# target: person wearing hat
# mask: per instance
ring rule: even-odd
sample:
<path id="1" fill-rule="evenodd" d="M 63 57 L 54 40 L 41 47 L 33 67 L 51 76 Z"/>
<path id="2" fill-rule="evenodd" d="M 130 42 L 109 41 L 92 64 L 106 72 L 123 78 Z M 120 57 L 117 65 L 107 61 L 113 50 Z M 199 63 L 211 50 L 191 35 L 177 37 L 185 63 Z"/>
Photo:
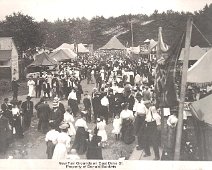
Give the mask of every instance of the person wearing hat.
<path id="1" fill-rule="evenodd" d="M 76 117 L 78 112 L 79 112 L 79 109 L 77 101 L 76 90 L 74 89 L 73 88 L 69 94 L 68 99 L 68 104 L 70 108 L 71 108 L 74 115 L 74 117 Z"/>
<path id="2" fill-rule="evenodd" d="M 64 123 L 60 125 L 59 128 L 61 131 L 57 136 L 56 140 L 56 144 L 52 158 L 52 159 L 56 160 L 60 160 L 65 159 L 67 158 L 69 149 L 70 149 L 70 145 L 71 139 L 67 133 L 69 126 L 67 123 Z"/>
<path id="3" fill-rule="evenodd" d="M 45 79 L 44 83 L 43 81 L 43 89 L 44 97 L 48 96 L 49 100 L 50 98 L 50 84 L 48 83 L 48 79 Z"/>
<path id="4" fill-rule="evenodd" d="M 86 119 L 87 122 L 91 122 L 91 97 L 88 93 L 88 91 L 85 91 L 83 102 L 84 106 L 84 112 L 85 110 L 87 114 Z"/>
<path id="5" fill-rule="evenodd" d="M 135 138 L 133 131 L 134 131 L 133 122 L 134 118 L 133 111 L 129 110 L 128 107 L 129 104 L 127 103 L 122 103 L 122 110 L 120 114 L 121 124 L 122 128 L 121 129 L 121 139 L 124 143 L 128 144 L 132 144 L 130 143 L 134 142 Z"/>
<path id="6" fill-rule="evenodd" d="M 17 100 L 18 98 L 18 90 L 20 86 L 20 85 L 17 81 L 15 77 L 13 77 L 13 79 L 11 83 L 11 88 L 13 92 L 13 100 Z"/>
<path id="7" fill-rule="evenodd" d="M 27 83 L 28 89 L 29 93 L 28 91 L 28 96 L 33 97 L 35 96 L 35 81 L 34 81 L 32 76 L 31 75 Z"/>
<path id="8" fill-rule="evenodd" d="M 101 137 L 102 147 L 104 147 L 107 141 L 107 134 L 105 129 L 106 125 L 106 123 L 103 117 L 99 117 L 101 118 L 97 118 L 97 123 L 96 127 L 98 131 L 97 135 Z"/>
<path id="9" fill-rule="evenodd" d="M 9 119 L 10 123 L 12 120 L 12 114 L 9 108 L 10 104 L 9 103 L 9 99 L 7 98 L 5 98 L 3 104 L 1 105 L 1 109 L 3 113 L 2 113 L 5 117 Z"/>
<path id="10" fill-rule="evenodd" d="M 131 91 L 131 85 L 126 85 L 124 88 L 124 93 L 122 95 L 121 99 L 122 103 L 128 103 L 129 104 L 128 107 L 129 110 L 133 111 L 133 107 L 135 102 L 135 98 L 132 96 Z"/>
<path id="11" fill-rule="evenodd" d="M 57 142 L 57 138 L 59 134 L 59 132 L 55 130 L 55 127 L 53 123 L 50 123 L 49 126 L 51 128 L 49 132 L 47 132 L 45 139 L 47 147 L 46 153 L 47 155 L 48 160 L 49 159 L 53 159 L 52 158 L 54 152 L 55 146 Z"/>
<path id="12" fill-rule="evenodd" d="M 53 102 L 56 102 L 57 103 L 58 101 L 59 105 L 59 109 L 62 113 L 63 114 L 64 114 L 66 110 L 65 111 L 65 107 L 64 104 L 60 101 L 60 97 L 59 99 L 57 96 L 55 97 Z"/>
<path id="13" fill-rule="evenodd" d="M 101 136 L 99 136 L 97 135 L 98 131 L 97 129 L 94 129 L 94 133 L 91 140 L 88 144 L 88 148 L 86 154 L 86 158 L 88 159 L 99 160 L 103 160 L 102 152 L 101 141 L 102 140 Z"/>
<path id="14" fill-rule="evenodd" d="M 145 129 L 145 118 L 148 110 L 145 105 L 143 99 L 143 97 L 141 93 L 137 93 L 136 96 L 135 104 L 134 105 L 133 110 L 135 117 L 134 128 L 135 126 L 135 135 L 137 136 L 138 142 L 138 147 L 137 145 L 136 149 L 139 150 L 143 149 L 144 145 Z"/>
<path id="15" fill-rule="evenodd" d="M 53 107 L 50 113 L 49 122 L 49 123 L 53 123 L 57 131 L 59 131 L 59 127 L 61 122 L 62 122 L 63 118 L 63 114 L 59 108 L 59 101 L 55 100 L 53 102 L 52 108 Z"/>
<path id="16" fill-rule="evenodd" d="M 105 93 L 102 93 L 102 97 L 103 96 L 101 100 L 101 103 L 100 116 L 104 117 L 104 118 L 106 122 L 106 124 L 108 124 L 109 110 L 109 100 L 107 96 L 107 93 L 103 92 Z"/>
<path id="17" fill-rule="evenodd" d="M 86 117 L 82 115 L 81 114 L 81 118 L 77 119 L 77 121 L 75 123 L 75 127 L 77 127 L 77 129 L 74 141 L 72 148 L 72 149 L 76 149 L 77 153 L 81 155 L 85 153 L 87 149 L 87 141 L 89 138 L 89 133 L 87 132 L 88 128 L 86 121 Z"/>
<path id="18" fill-rule="evenodd" d="M 83 94 L 82 86 L 80 82 L 81 81 L 76 81 L 76 90 L 77 88 L 76 92 L 77 100 L 78 104 L 80 104 L 81 98 L 82 93 Z"/>
<path id="19" fill-rule="evenodd" d="M 99 92 L 95 92 L 93 97 L 92 100 L 93 113 L 94 117 L 93 120 L 94 118 L 94 123 L 96 123 L 97 116 L 98 118 L 101 110 L 101 97 Z"/>
<path id="20" fill-rule="evenodd" d="M 23 132 L 23 131 L 21 123 L 21 113 L 19 108 L 18 107 L 17 102 L 14 102 L 13 105 L 12 109 L 13 121 L 13 134 L 14 134 L 17 136 L 15 137 L 22 138 L 24 137 Z"/>
<path id="21" fill-rule="evenodd" d="M 31 102 L 31 97 L 29 96 L 28 95 L 25 102 L 23 102 L 21 106 L 24 120 L 23 122 L 24 124 L 24 130 L 30 129 L 29 128 L 31 124 L 31 119 L 33 115 L 33 111 L 34 105 L 32 101 Z"/>

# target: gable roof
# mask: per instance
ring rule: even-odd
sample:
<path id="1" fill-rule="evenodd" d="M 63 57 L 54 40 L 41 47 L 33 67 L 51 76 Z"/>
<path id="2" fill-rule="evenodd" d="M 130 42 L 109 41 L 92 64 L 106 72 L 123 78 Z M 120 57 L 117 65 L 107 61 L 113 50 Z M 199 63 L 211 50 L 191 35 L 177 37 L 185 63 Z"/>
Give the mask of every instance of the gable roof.
<path id="1" fill-rule="evenodd" d="M 190 47 L 189 61 L 190 60 L 199 60 L 205 53 L 205 51 L 198 46 L 193 46 L 195 47 Z M 179 59 L 180 60 L 184 60 L 184 58 L 185 48 L 182 48 L 181 53 Z"/>
<path id="2" fill-rule="evenodd" d="M 0 61 L 7 61 L 11 59 L 11 56 L 12 50 L 0 50 Z"/>
<path id="3" fill-rule="evenodd" d="M 34 67 L 39 66 L 50 66 L 55 65 L 58 63 L 52 59 L 44 52 L 44 53 L 39 54 L 36 56 L 35 57 L 35 61 L 32 62 L 34 63 L 32 63 L 27 67 L 32 66 L 36 66 Z"/>
<path id="4" fill-rule="evenodd" d="M 109 43 L 107 43 L 102 47 L 98 49 L 102 50 L 125 50 L 126 48 L 117 38 L 116 36 L 112 37 L 108 42 Z"/>

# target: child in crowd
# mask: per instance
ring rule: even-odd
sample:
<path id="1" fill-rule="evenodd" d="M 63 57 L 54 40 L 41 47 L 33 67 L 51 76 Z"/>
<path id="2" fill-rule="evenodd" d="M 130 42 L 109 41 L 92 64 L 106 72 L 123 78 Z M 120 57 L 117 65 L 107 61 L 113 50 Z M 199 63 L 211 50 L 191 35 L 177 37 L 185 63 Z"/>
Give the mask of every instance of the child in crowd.
<path id="1" fill-rule="evenodd" d="M 113 128 L 112 133 L 116 134 L 115 135 L 116 140 L 119 140 L 120 136 L 121 124 L 121 120 L 118 115 L 116 115 L 113 121 Z"/>

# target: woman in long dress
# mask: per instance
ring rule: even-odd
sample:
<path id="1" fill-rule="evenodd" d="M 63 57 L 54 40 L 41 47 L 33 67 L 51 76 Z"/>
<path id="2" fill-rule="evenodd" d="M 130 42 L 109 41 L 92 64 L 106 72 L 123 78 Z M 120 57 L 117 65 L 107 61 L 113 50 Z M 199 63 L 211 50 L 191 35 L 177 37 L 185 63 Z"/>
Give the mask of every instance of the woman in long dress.
<path id="1" fill-rule="evenodd" d="M 94 134 L 91 140 L 88 144 L 88 149 L 86 154 L 86 158 L 89 159 L 95 159 L 95 160 L 97 159 L 102 160 L 103 158 L 102 154 L 102 150 L 101 143 L 102 137 L 97 135 L 97 130 L 95 127 Z"/>
<path id="2" fill-rule="evenodd" d="M 19 108 L 18 107 L 17 103 L 14 103 L 13 106 L 12 110 L 13 120 L 13 135 L 14 133 L 17 137 L 22 138 L 24 137 L 23 132 L 22 126 L 21 123 L 21 113 Z"/>
<path id="3" fill-rule="evenodd" d="M 68 154 L 67 154 L 70 148 L 70 145 L 71 139 L 68 135 L 67 132 L 69 125 L 67 124 L 63 124 L 58 127 L 62 130 L 61 131 L 58 135 L 56 141 L 57 143 L 55 147 L 52 159 L 58 160 L 62 159 L 66 159 Z"/>
<path id="4" fill-rule="evenodd" d="M 64 121 L 63 119 L 64 122 L 69 124 L 68 133 L 68 134 L 70 137 L 76 135 L 76 131 L 74 125 L 73 126 L 74 119 L 72 114 L 71 113 L 71 108 L 67 108 L 66 112 L 64 114 Z"/>
<path id="5" fill-rule="evenodd" d="M 32 77 L 30 77 L 30 78 L 27 83 L 27 84 L 29 91 L 28 96 L 33 97 L 35 96 L 35 83 Z"/>
<path id="6" fill-rule="evenodd" d="M 47 148 L 46 152 L 47 156 L 48 159 L 52 159 L 53 154 L 54 152 L 55 146 L 57 142 L 57 138 L 59 134 L 59 132 L 55 130 L 55 127 L 53 123 L 51 123 L 48 125 L 52 128 L 51 129 L 46 135 L 45 139 L 47 147 Z"/>
<path id="7" fill-rule="evenodd" d="M 98 131 L 97 136 L 100 136 L 102 139 L 101 140 L 103 148 L 107 140 L 107 134 L 105 129 L 106 125 L 106 123 L 103 117 L 102 117 L 99 119 L 98 117 L 97 122 L 97 129 Z"/>
<path id="8" fill-rule="evenodd" d="M 132 144 L 130 143 L 134 142 L 135 138 L 134 133 L 134 129 L 133 124 L 134 116 L 132 111 L 128 109 L 128 103 L 123 103 L 125 104 L 122 104 L 123 109 L 120 114 L 121 124 L 122 128 L 121 129 L 121 139 L 124 143 L 128 144 Z"/>
<path id="9" fill-rule="evenodd" d="M 76 149 L 77 153 L 80 154 L 80 155 L 85 153 L 87 149 L 87 141 L 89 138 L 89 133 L 87 132 L 88 126 L 87 128 L 86 118 L 87 117 L 83 116 L 75 122 L 75 127 L 77 127 L 76 135 L 75 136 L 74 143 L 72 147 L 72 149 Z"/>

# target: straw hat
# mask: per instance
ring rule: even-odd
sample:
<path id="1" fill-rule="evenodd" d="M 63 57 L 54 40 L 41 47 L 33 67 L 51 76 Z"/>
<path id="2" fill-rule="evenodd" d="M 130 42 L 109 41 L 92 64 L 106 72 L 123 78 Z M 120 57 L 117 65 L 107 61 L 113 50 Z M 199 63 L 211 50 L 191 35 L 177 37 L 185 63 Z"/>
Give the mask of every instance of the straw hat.
<path id="1" fill-rule="evenodd" d="M 66 123 L 64 123 L 60 125 L 59 128 L 63 130 L 67 129 L 68 127 L 69 129 L 69 125 Z"/>

